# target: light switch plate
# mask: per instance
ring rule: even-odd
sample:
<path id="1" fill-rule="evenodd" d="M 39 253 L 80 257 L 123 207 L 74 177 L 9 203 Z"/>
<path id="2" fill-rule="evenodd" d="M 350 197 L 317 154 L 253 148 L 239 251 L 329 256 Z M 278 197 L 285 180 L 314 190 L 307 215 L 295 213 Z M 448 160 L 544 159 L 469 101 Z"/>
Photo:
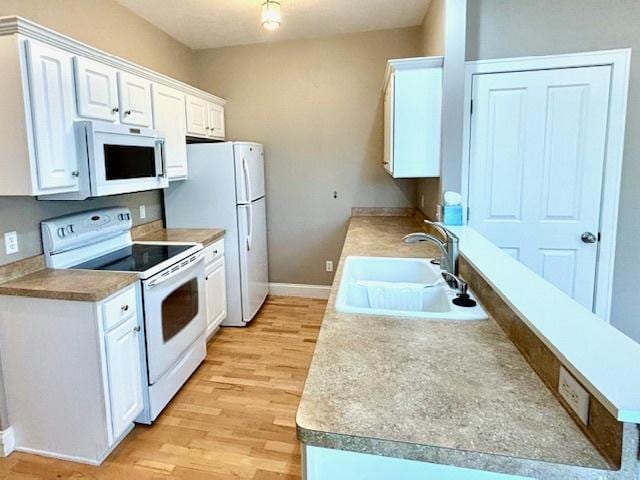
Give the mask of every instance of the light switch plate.
<path id="1" fill-rule="evenodd" d="M 574 411 L 585 425 L 588 424 L 589 402 L 589 394 L 585 388 L 563 367 L 560 367 L 559 382 L 558 390 L 560 394 Z"/>
<path id="2" fill-rule="evenodd" d="M 5 245 L 6 255 L 18 253 L 19 249 L 17 233 L 16 231 L 11 231 L 4 234 Z"/>
<path id="3" fill-rule="evenodd" d="M 326 261 L 326 271 L 329 272 L 333 272 L 333 261 Z"/>
<path id="4" fill-rule="evenodd" d="M 140 219 L 145 219 L 146 217 L 146 206 L 144 205 L 140 205 L 139 208 Z"/>

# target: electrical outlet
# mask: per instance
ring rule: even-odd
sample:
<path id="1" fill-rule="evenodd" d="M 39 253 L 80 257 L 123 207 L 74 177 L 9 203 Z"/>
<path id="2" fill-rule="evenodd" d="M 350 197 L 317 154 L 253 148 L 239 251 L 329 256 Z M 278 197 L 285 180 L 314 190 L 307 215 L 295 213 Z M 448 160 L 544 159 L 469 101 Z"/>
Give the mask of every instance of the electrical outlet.
<path id="1" fill-rule="evenodd" d="M 139 207 L 139 211 L 140 219 L 145 219 L 146 217 L 146 206 L 144 205 L 140 205 Z"/>
<path id="2" fill-rule="evenodd" d="M 13 254 L 18 253 L 19 251 L 18 239 L 16 230 L 11 232 L 6 232 L 4 235 L 6 255 Z"/>
<path id="3" fill-rule="evenodd" d="M 333 261 L 326 261 L 326 271 L 329 272 L 333 272 Z"/>
<path id="4" fill-rule="evenodd" d="M 588 424 L 589 400 L 589 394 L 586 390 L 564 367 L 560 367 L 559 382 L 558 390 L 561 396 L 563 397 L 585 425 Z"/>

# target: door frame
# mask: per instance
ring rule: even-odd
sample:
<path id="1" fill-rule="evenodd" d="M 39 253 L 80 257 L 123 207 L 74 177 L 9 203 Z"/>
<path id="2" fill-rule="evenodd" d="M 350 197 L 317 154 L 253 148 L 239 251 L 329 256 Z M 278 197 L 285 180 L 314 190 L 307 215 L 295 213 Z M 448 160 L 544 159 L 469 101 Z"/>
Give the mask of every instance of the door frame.
<path id="1" fill-rule="evenodd" d="M 608 118 L 606 140 L 602 197 L 599 230 L 601 237 L 598 247 L 594 301 L 594 312 L 609 323 L 613 285 L 620 189 L 624 148 L 631 49 L 623 49 L 544 56 L 536 56 L 470 61 L 466 62 L 464 96 L 463 151 L 461 184 L 465 210 L 464 223 L 468 222 L 468 205 L 471 153 L 471 107 L 473 80 L 475 75 L 567 68 L 602 66 L 608 65 L 612 67 Z"/>

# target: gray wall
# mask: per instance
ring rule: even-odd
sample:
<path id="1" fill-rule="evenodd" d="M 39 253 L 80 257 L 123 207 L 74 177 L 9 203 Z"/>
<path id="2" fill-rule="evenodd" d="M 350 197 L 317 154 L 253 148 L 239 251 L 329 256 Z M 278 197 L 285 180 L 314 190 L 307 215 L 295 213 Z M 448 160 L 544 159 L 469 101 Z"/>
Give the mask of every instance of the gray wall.
<path id="1" fill-rule="evenodd" d="M 638 313 L 638 297 L 637 286 L 640 269 L 640 250 L 637 245 L 640 234 L 640 192 L 638 185 L 640 174 L 640 80 L 640 2 L 632 0 L 471 0 L 468 5 L 467 26 L 467 60 L 577 52 L 632 47 L 632 59 L 622 183 L 621 190 L 612 315 L 612 324 L 640 342 L 640 317 Z"/>
<path id="2" fill-rule="evenodd" d="M 421 27 L 422 45 L 420 54 L 424 56 L 443 56 L 445 52 L 445 0 L 431 0 L 429 7 L 426 13 Z M 417 185 L 416 206 L 429 218 L 435 221 L 437 205 L 440 203 L 440 177 L 419 179 Z"/>
<path id="3" fill-rule="evenodd" d="M 39 201 L 34 198 L 24 197 L 0 197 L 0 223 L 2 232 L 17 231 L 20 250 L 17 254 L 6 255 L 3 236 L 1 239 L 2 246 L 0 250 L 0 265 L 6 264 L 42 253 L 40 230 L 40 222 L 45 219 L 80 211 L 111 206 L 125 206 L 131 208 L 134 224 L 138 224 L 160 219 L 162 218 L 160 193 L 156 191 L 112 196 L 80 201 Z M 143 203 L 146 207 L 146 217 L 143 221 L 139 217 L 139 206 Z"/>
<path id="4" fill-rule="evenodd" d="M 197 52 L 196 60 L 199 70 L 198 87 L 214 90 L 229 101 L 226 108 L 228 138 L 260 141 L 265 144 L 269 231 L 270 279 L 274 282 L 317 284 L 330 284 L 334 275 L 325 271 L 325 260 L 338 261 L 352 206 L 406 207 L 415 205 L 415 181 L 394 181 L 381 167 L 383 141 L 382 88 L 387 59 L 420 55 L 420 27 L 409 28 L 344 35 L 327 38 L 223 48 Z M 335 190 L 339 198 L 332 198 Z"/>

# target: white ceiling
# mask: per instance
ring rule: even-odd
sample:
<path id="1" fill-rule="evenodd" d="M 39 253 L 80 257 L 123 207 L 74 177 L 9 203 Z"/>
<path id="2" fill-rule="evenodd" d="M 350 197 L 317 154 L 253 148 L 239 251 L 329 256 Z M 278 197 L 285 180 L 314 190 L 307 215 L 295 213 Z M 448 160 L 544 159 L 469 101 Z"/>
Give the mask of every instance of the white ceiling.
<path id="1" fill-rule="evenodd" d="M 261 0 L 116 0 L 121 4 L 183 43 L 194 49 L 213 48 L 225 46 L 327 36 L 342 33 L 358 32 L 419 25 L 431 0 L 281 0 L 283 21 L 281 28 L 274 32 L 265 31 L 260 24 Z"/>

